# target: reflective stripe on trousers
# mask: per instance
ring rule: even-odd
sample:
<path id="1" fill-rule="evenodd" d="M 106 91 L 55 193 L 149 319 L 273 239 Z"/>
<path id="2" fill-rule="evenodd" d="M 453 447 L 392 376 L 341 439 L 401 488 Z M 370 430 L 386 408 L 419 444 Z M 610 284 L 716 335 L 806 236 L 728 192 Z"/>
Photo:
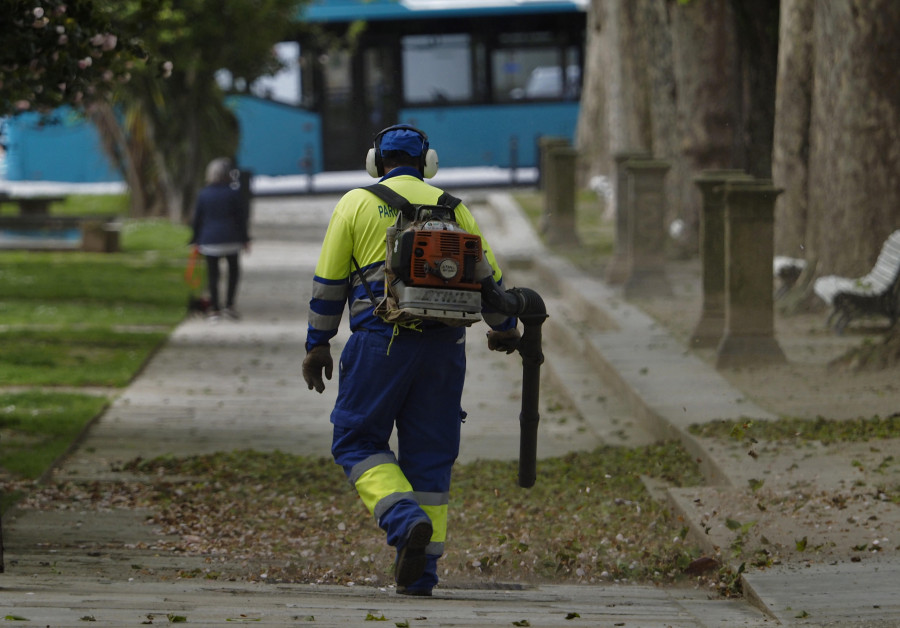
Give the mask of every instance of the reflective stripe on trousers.
<path id="1" fill-rule="evenodd" d="M 438 555 L 442 554 L 447 533 L 447 525 L 449 492 L 438 493 L 414 491 L 396 461 L 392 453 L 379 453 L 353 466 L 349 479 L 356 489 L 366 507 L 374 517 L 379 526 L 386 527 L 383 519 L 394 506 L 404 501 L 415 503 L 431 520 L 433 528 L 432 540 L 425 553 Z"/>

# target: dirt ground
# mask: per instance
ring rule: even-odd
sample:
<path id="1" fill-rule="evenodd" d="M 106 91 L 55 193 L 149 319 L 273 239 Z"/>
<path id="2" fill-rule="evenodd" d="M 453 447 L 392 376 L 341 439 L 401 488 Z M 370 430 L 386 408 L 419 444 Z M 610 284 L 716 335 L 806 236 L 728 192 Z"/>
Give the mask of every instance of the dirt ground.
<path id="1" fill-rule="evenodd" d="M 886 318 L 855 322 L 840 336 L 826 327 L 827 311 L 787 316 L 780 313 L 776 304 L 774 319 L 776 340 L 787 357 L 787 364 L 763 367 L 722 370 L 722 374 L 735 386 L 762 407 L 780 416 L 807 418 L 849 419 L 876 416 L 886 417 L 900 411 L 900 367 L 873 372 L 857 373 L 845 368 L 829 367 L 832 361 L 866 342 L 880 342 L 887 323 Z M 677 338 L 686 343 L 699 317 L 702 297 L 699 261 L 674 262 L 667 265 L 667 272 L 674 294 L 671 298 L 646 299 L 636 302 L 643 310 L 660 322 Z M 715 358 L 715 349 L 697 350 L 697 355 L 712 363 Z"/>
<path id="2" fill-rule="evenodd" d="M 800 439 L 778 442 L 758 442 L 748 439 L 704 440 L 742 481 L 743 490 L 708 487 L 684 490 L 676 495 L 683 512 L 690 513 L 697 535 L 726 559 L 758 565 L 891 559 L 900 549 L 900 455 L 900 434 L 897 438 L 828 444 Z M 876 319 L 854 323 L 840 337 L 826 327 L 827 311 L 788 316 L 780 314 L 776 305 L 774 317 L 775 336 L 788 361 L 784 364 L 764 367 L 721 370 L 721 374 L 758 406 L 780 417 L 841 420 L 892 416 L 900 411 L 900 366 L 876 372 L 858 372 L 829 365 L 834 360 L 866 342 L 880 342 L 888 321 Z M 667 265 L 667 273 L 674 292 L 673 297 L 645 299 L 634 302 L 686 345 L 701 312 L 701 292 L 698 262 L 678 262 Z M 712 364 L 715 359 L 715 349 L 696 351 L 697 355 Z"/>

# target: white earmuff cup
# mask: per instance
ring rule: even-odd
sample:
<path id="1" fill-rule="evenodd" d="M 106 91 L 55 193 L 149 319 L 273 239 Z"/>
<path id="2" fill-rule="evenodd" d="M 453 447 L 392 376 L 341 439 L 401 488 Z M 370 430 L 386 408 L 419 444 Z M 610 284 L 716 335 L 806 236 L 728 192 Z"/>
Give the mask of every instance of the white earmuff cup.
<path id="1" fill-rule="evenodd" d="M 425 178 L 433 178 L 437 173 L 439 166 L 438 153 L 433 149 L 428 149 L 426 153 L 423 174 Z"/>
<path id="2" fill-rule="evenodd" d="M 366 170 L 369 175 L 374 178 L 379 178 L 379 173 L 377 172 L 376 159 L 376 152 L 374 148 L 369 148 L 366 158 Z"/>

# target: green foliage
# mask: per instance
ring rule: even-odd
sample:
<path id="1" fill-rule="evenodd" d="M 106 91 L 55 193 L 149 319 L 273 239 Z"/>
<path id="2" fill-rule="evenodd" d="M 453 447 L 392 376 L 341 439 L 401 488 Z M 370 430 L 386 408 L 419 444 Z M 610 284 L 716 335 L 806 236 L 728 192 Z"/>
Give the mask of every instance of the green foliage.
<path id="1" fill-rule="evenodd" d="M 201 185 L 204 165 L 216 157 L 236 154 L 239 131 L 236 116 L 225 106 L 224 95 L 216 80 L 216 73 L 226 70 L 237 84 L 247 86 L 260 76 L 273 72 L 279 65 L 273 51 L 274 44 L 293 37 L 300 7 L 309 0 L 231 0 L 226 3 L 210 0 L 197 0 L 189 3 L 172 0 L 129 0 L 118 3 L 117 20 L 131 28 L 139 27 L 142 43 L 156 62 L 135 70 L 131 81 L 121 85 L 113 96 L 122 115 L 106 115 L 102 129 L 108 153 L 117 160 L 138 200 L 181 199 L 181 206 L 167 208 L 183 218 L 189 213 L 197 188 Z"/>
<path id="2" fill-rule="evenodd" d="M 38 479 L 58 457 L 64 453 L 89 422 L 102 411 L 109 401 L 106 397 L 60 392 L 31 391 L 0 394 L 0 432 L 3 436 L 0 440 L 0 457 L 5 471 L 26 479 Z"/>
<path id="3" fill-rule="evenodd" d="M 128 78 L 131 66 L 143 56 L 139 43 L 128 35 L 129 31 L 113 25 L 111 12 L 116 5 L 110 2 L 92 1 L 71 2 L 64 0 L 6 0 L 0 4 L 0 95 L 0 116 L 32 109 L 50 109 L 66 104 L 78 106 L 93 98 L 100 97 Z"/>

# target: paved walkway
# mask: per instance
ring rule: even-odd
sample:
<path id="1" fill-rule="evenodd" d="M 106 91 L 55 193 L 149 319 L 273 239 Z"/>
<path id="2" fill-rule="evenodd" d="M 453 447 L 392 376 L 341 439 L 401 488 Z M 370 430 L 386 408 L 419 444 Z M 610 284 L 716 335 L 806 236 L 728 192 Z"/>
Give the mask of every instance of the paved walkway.
<path id="1" fill-rule="evenodd" d="M 567 625 L 656 627 L 810 625 L 900 625 L 900 568 L 889 562 L 761 572 L 745 578 L 748 600 L 716 600 L 695 589 L 624 586 L 547 586 L 505 591 L 442 589 L 434 600 L 407 599 L 383 589 L 160 580 L 139 575 L 133 568 L 135 549 L 154 537 L 141 512 L 114 510 L 95 512 L 67 508 L 56 511 L 18 511 L 4 522 L 7 570 L 0 578 L 0 615 L 23 617 L 22 625 L 83 625 L 85 620 L 115 626 L 165 623 L 184 616 L 191 625 L 220 625 L 241 620 L 277 625 L 304 622 L 314 625 L 353 626 L 377 618 L 408 626 Z M 335 197 L 312 196 L 299 198 L 260 198 L 254 202 L 254 250 L 245 259 L 240 323 L 187 320 L 93 428 L 58 472 L 61 477 L 101 481 L 114 478 L 110 465 L 132 458 L 250 448 L 327 456 L 336 381 L 320 396 L 307 390 L 300 375 L 309 285 L 320 243 Z M 765 416 L 702 363 L 665 336 L 642 312 L 622 302 L 610 288 L 597 281 L 567 282 L 572 270 L 546 253 L 508 196 L 482 190 L 465 195 L 514 280 L 523 286 L 538 282 L 559 325 L 546 324 L 548 394 L 566 395 L 580 413 L 583 423 L 542 421 L 538 454 L 546 457 L 605 443 L 641 444 L 662 434 L 680 437 L 695 450 L 710 478 L 735 487 L 743 478 L 728 457 L 711 454 L 685 432 L 688 404 L 692 419 Z M 464 404 L 478 409 L 479 420 L 465 423 L 460 459 L 518 458 L 518 395 L 489 395 L 486 386 L 517 391 L 522 382 L 518 359 L 487 351 L 482 335 L 469 333 L 469 365 Z M 173 559 L 143 551 L 139 562 L 160 572 L 193 566 L 191 558 Z M 566 334 L 566 320 L 589 321 L 578 338 Z M 344 328 L 333 343 L 336 357 L 348 333 Z M 113 543 L 123 549 L 98 552 Z"/>

